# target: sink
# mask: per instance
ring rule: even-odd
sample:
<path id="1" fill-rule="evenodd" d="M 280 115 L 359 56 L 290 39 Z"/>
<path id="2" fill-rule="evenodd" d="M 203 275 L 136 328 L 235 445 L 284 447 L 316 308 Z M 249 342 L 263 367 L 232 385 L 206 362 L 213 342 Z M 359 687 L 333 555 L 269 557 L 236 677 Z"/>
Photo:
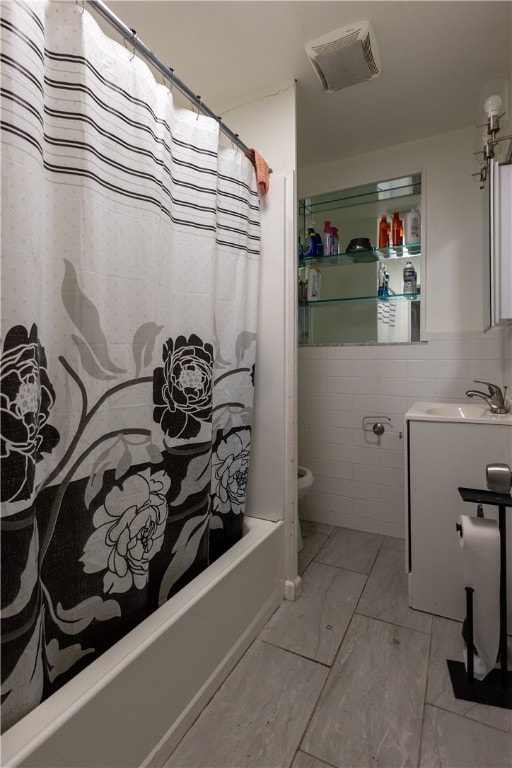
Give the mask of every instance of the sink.
<path id="1" fill-rule="evenodd" d="M 417 402 L 405 413 L 405 418 L 409 420 L 438 421 L 447 421 L 463 423 L 488 423 L 495 424 L 512 425 L 512 414 L 493 414 L 486 404 L 467 403 Z"/>
<path id="2" fill-rule="evenodd" d="M 426 409 L 426 413 L 435 416 L 443 417 L 448 419 L 453 418 L 464 420 L 474 418 L 480 419 L 492 415 L 488 407 L 475 405 L 443 404 L 439 404 Z"/>

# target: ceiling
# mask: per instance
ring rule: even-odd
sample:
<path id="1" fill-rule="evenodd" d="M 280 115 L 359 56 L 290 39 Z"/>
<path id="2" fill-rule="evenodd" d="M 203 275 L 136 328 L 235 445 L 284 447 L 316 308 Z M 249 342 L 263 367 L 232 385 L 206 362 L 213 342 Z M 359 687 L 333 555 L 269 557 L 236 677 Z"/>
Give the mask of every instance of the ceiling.
<path id="1" fill-rule="evenodd" d="M 345 157 L 475 124 L 484 83 L 500 78 L 511 79 L 512 2 L 501 0 L 432 1 L 370 2 L 327 0 L 234 0 L 226 1 L 210 0 L 106 0 L 110 8 L 126 24 L 136 30 L 139 38 L 218 114 L 222 114 L 229 127 L 229 109 L 284 89 L 297 80 L 297 136 L 299 169 Z M 371 23 L 376 39 L 382 67 L 380 77 L 331 93 L 324 92 L 305 54 L 306 41 L 363 19 Z"/>

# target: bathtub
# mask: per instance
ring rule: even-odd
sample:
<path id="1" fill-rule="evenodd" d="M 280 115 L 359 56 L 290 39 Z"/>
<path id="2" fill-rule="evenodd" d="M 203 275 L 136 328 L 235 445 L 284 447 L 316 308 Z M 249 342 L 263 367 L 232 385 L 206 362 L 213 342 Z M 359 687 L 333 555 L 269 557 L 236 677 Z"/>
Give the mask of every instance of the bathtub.
<path id="1" fill-rule="evenodd" d="M 21 766 L 36 768 L 128 768 L 140 766 L 161 766 L 205 705 L 258 633 L 282 599 L 281 558 L 284 524 L 246 517 L 244 536 L 239 542 L 138 626 L 69 682 L 2 735 L 2 765 L 6 768 Z"/>

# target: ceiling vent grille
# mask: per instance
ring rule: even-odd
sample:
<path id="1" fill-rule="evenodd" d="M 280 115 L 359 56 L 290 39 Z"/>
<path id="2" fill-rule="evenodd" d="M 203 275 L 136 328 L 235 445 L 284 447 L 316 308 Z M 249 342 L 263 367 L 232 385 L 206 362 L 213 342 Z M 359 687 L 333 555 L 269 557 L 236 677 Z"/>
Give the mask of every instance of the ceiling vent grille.
<path id="1" fill-rule="evenodd" d="M 369 22 L 360 22 L 337 30 L 317 38 L 306 44 L 306 51 L 309 59 L 324 88 L 328 92 L 334 92 L 358 83 L 375 78 L 381 73 L 380 60 L 374 35 Z"/>

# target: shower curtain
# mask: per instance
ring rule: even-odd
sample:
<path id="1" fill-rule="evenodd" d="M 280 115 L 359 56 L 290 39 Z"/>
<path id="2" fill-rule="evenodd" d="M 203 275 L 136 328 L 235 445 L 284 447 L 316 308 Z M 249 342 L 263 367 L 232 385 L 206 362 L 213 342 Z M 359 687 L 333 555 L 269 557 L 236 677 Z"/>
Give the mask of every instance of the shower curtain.
<path id="1" fill-rule="evenodd" d="M 249 458 L 254 375 L 259 247 L 259 202 L 253 167 L 240 150 L 219 147 L 218 122 L 174 106 L 172 91 L 156 82 L 148 67 L 125 46 L 106 37 L 87 10 L 70 3 L 7 1 L 1 5 L 2 171 L 2 367 L 1 371 L 2 631 L 2 728 L 8 728 L 150 614 L 241 536 Z"/>

